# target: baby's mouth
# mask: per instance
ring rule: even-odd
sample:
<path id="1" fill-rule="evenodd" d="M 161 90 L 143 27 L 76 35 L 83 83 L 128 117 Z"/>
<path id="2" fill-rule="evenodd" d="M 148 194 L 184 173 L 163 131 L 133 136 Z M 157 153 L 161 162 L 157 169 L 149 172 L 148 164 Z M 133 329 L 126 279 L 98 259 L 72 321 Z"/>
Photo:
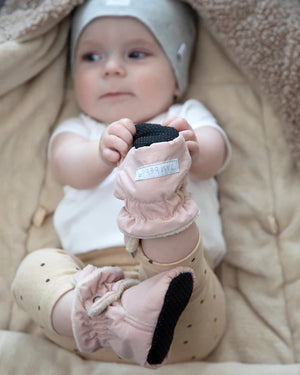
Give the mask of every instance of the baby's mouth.
<path id="1" fill-rule="evenodd" d="M 120 98 L 128 96 L 132 96 L 133 95 L 129 92 L 109 92 L 101 96 L 101 98 Z"/>

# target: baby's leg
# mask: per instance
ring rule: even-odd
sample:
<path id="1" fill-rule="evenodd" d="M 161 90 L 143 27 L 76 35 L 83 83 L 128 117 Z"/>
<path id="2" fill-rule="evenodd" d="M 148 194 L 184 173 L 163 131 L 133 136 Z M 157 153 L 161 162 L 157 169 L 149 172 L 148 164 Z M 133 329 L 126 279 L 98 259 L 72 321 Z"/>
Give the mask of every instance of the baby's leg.
<path id="1" fill-rule="evenodd" d="M 187 176 L 191 160 L 184 139 L 179 135 L 169 134 L 169 129 L 149 125 L 138 125 L 134 147 L 129 152 L 119 168 L 116 181 L 115 192 L 117 197 L 124 200 L 125 204 L 118 219 L 119 226 L 127 238 L 127 249 L 132 252 L 137 242 L 133 239 L 140 239 L 140 245 L 141 279 L 146 279 L 158 273 L 180 266 L 185 266 L 193 269 L 196 277 L 193 294 L 177 325 L 169 362 L 186 361 L 205 358 L 216 346 L 222 336 L 225 325 L 225 309 L 224 294 L 219 282 L 214 273 L 207 263 L 203 253 L 202 243 L 198 228 L 194 222 L 197 212 L 196 204 L 185 190 Z"/>
<path id="2" fill-rule="evenodd" d="M 55 249 L 43 249 L 31 253 L 25 258 L 19 267 L 12 285 L 12 292 L 15 299 L 19 306 L 24 309 L 33 320 L 43 329 L 47 331 L 53 331 L 52 312 L 54 307 L 59 299 L 74 289 L 73 277 L 83 266 L 80 260 L 61 250 Z"/>
<path id="3" fill-rule="evenodd" d="M 179 267 L 155 276 L 140 283 L 138 280 L 126 279 L 122 270 L 117 267 L 104 267 L 100 268 L 88 266 L 81 270 L 82 263 L 63 251 L 51 249 L 44 249 L 32 253 L 25 258 L 19 268 L 12 286 L 12 292 L 18 304 L 43 328 L 46 335 L 58 344 L 70 349 L 77 346 L 78 350 L 85 353 L 93 353 L 103 348 L 111 349 L 119 356 L 125 359 L 133 361 L 147 367 L 158 367 L 165 361 L 172 341 L 174 329 L 180 315 L 186 306 L 191 295 L 193 287 L 193 273 L 189 268 Z M 93 358 L 101 358 L 101 355 Z"/>
<path id="4" fill-rule="evenodd" d="M 225 299 L 223 290 L 215 274 L 207 262 L 203 252 L 201 237 L 196 226 L 190 228 L 174 237 L 167 237 L 155 240 L 143 240 L 140 249 L 140 267 L 141 279 L 148 278 L 158 273 L 163 272 L 174 267 L 183 266 L 193 268 L 195 275 L 194 289 L 190 301 L 177 324 L 171 349 L 169 359 L 169 363 L 182 361 L 199 360 L 205 358 L 217 345 L 222 337 L 225 327 Z M 183 249 L 188 253 L 179 260 L 177 254 L 182 253 L 176 251 L 181 242 L 184 243 Z M 190 247 L 194 241 L 189 238 L 195 238 L 196 232 L 198 240 L 194 247 Z"/>

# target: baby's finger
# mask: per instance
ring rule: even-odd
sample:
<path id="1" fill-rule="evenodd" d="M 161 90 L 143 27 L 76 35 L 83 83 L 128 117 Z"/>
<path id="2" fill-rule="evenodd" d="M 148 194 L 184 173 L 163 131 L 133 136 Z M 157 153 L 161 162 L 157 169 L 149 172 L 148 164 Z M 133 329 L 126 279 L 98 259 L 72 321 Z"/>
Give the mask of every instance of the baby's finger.
<path id="1" fill-rule="evenodd" d="M 174 116 L 170 116 L 172 117 L 168 117 L 162 124 L 162 126 L 170 126 L 171 123 L 176 119 L 178 118 Z"/>
<path id="2" fill-rule="evenodd" d="M 186 142 L 188 150 L 189 150 L 191 156 L 193 157 L 193 155 L 199 151 L 199 148 L 197 143 L 193 141 L 189 141 L 187 142 Z"/>
<path id="3" fill-rule="evenodd" d="M 191 130 L 184 130 L 179 133 L 184 137 L 184 138 L 186 142 L 191 141 L 196 141 L 196 137 L 195 133 Z"/>
<path id="4" fill-rule="evenodd" d="M 125 156 L 131 146 L 131 144 L 129 144 L 123 139 L 118 136 L 112 135 L 110 135 L 110 137 L 106 144 L 107 147 L 119 153 L 120 155 Z"/>
<path id="5" fill-rule="evenodd" d="M 127 144 L 129 149 L 132 145 L 133 141 L 133 137 L 136 132 L 136 129 L 134 123 L 129 119 L 122 119 L 112 124 L 111 123 L 109 133 L 121 139 Z"/>
<path id="6" fill-rule="evenodd" d="M 169 126 L 173 127 L 179 132 L 181 132 L 185 130 L 191 129 L 188 123 L 185 119 L 180 118 L 176 118 L 171 121 L 169 125 Z"/>
<path id="7" fill-rule="evenodd" d="M 116 151 L 108 148 L 105 148 L 102 152 L 102 158 L 109 164 L 110 164 L 114 165 L 118 163 L 121 157 L 119 153 L 119 152 Z"/>
<path id="8" fill-rule="evenodd" d="M 121 119 L 120 122 L 123 126 L 132 136 L 135 135 L 136 131 L 136 129 L 134 123 L 132 122 L 133 121 L 127 118 L 123 118 L 125 119 Z"/>
<path id="9" fill-rule="evenodd" d="M 112 130 L 111 137 L 113 136 L 118 138 L 122 140 L 130 147 L 131 146 L 133 142 L 133 138 L 132 129 L 128 129 L 128 128 L 124 126 L 118 125 L 119 126 Z"/>

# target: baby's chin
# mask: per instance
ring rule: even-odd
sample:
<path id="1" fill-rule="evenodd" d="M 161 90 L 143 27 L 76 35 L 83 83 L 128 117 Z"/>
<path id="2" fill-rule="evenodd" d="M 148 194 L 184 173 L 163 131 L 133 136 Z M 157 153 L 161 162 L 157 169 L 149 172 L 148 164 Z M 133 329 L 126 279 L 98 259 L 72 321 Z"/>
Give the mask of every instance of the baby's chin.
<path id="1" fill-rule="evenodd" d="M 155 117 L 155 115 L 151 116 L 142 116 L 144 115 L 139 116 L 129 113 L 122 113 L 112 116 L 89 116 L 95 119 L 97 121 L 101 123 L 107 124 L 107 125 L 118 121 L 122 119 L 128 118 L 129 119 L 135 124 L 148 122 L 151 119 Z"/>
<path id="2" fill-rule="evenodd" d="M 167 111 L 174 102 L 171 96 L 164 100 L 158 100 L 151 98 L 146 100 L 142 100 L 133 95 L 115 95 L 117 94 L 101 97 L 95 102 L 91 103 L 94 105 L 85 106 L 87 107 L 83 108 L 82 104 L 81 107 L 86 114 L 101 123 L 108 124 L 118 121 L 121 119 L 128 118 L 135 124 L 140 123 L 149 122 L 159 115 Z"/>

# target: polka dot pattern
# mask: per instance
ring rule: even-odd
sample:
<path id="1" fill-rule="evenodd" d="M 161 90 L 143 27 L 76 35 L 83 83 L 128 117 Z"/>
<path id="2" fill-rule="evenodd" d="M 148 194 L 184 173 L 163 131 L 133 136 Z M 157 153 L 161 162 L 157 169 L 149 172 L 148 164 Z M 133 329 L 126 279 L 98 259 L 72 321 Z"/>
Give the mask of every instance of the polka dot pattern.
<path id="1" fill-rule="evenodd" d="M 51 320 L 51 316 L 54 304 L 57 300 L 57 295 L 62 295 L 73 287 L 73 276 L 80 268 L 74 259 L 64 252 L 59 250 L 51 249 L 42 249 L 28 254 L 19 267 L 18 274 L 13 286 L 13 293 L 18 303 L 38 325 L 46 331 L 52 330 Z"/>
<path id="2" fill-rule="evenodd" d="M 201 360 L 207 356 L 216 346 L 220 340 L 223 332 L 225 320 L 223 312 L 224 310 L 224 299 L 223 292 L 214 274 L 206 263 L 200 248 L 198 248 L 183 261 L 176 264 L 179 266 L 186 266 L 192 268 L 196 275 L 194 290 L 189 303 L 182 315 L 175 330 L 174 340 L 170 352 L 169 363 L 181 361 L 192 361 Z M 28 292 L 29 288 L 23 288 L 22 283 L 18 290 L 14 291 L 16 298 L 21 306 L 26 310 L 32 309 L 29 313 L 45 330 L 45 334 L 49 329 L 49 319 L 46 318 L 49 313 L 50 306 L 45 305 L 48 301 L 44 296 L 49 294 L 49 300 L 52 292 L 56 292 L 57 286 L 61 284 L 56 281 L 64 277 L 62 284 L 69 286 L 73 276 L 80 268 L 73 258 L 61 251 L 54 254 L 46 251 L 32 258 L 29 270 L 34 273 L 35 283 L 38 284 L 43 292 L 39 294 L 38 288 L 36 288 L 37 295 L 30 296 Z M 167 265 L 160 265 L 150 259 L 141 259 L 141 267 L 146 277 L 150 277 L 167 269 Z M 69 349 L 77 352 L 76 347 L 71 346 Z M 94 296 L 95 300 L 102 296 Z M 66 275 L 67 270 L 68 277 L 60 275 Z M 32 293 L 32 286 L 30 290 Z"/>
<path id="3" fill-rule="evenodd" d="M 195 273 L 195 279 L 194 290 L 189 303 L 179 320 L 175 332 L 168 363 L 183 361 L 192 361 L 204 359 L 216 346 L 222 336 L 225 324 L 225 314 L 224 293 L 214 273 L 206 262 L 202 250 L 201 245 L 183 261 L 171 266 L 183 266 L 192 268 Z M 142 270 L 146 277 L 150 277 L 157 273 L 167 270 L 167 265 L 161 265 L 142 256 L 141 263 Z"/>

